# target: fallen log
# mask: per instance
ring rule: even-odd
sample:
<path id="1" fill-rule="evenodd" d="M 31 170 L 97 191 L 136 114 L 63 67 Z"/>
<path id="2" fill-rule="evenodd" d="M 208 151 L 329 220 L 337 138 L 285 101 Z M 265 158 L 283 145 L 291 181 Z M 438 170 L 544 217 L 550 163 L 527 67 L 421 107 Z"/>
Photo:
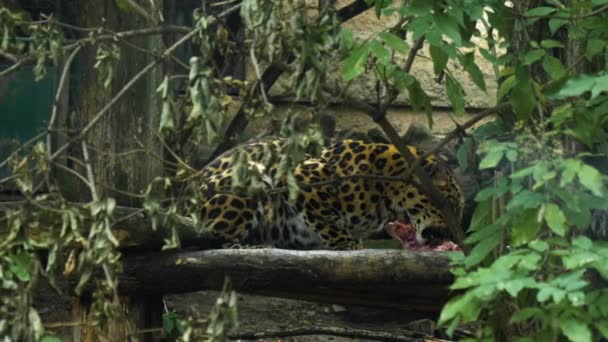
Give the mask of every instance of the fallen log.
<path id="1" fill-rule="evenodd" d="M 180 293 L 211 289 L 221 289 L 226 275 L 230 278 L 237 291 L 271 296 L 343 304 L 364 305 L 377 307 L 406 309 L 427 312 L 437 312 L 450 295 L 448 288 L 452 281 L 447 253 L 394 250 L 367 250 L 347 252 L 317 251 L 296 251 L 273 249 L 213 250 L 191 252 L 149 252 L 162 247 L 164 239 L 170 238 L 171 230 L 168 225 L 160 224 L 156 231 L 151 230 L 151 218 L 138 208 L 117 207 L 115 213 L 118 220 L 113 229 L 114 236 L 120 241 L 120 247 L 125 251 L 123 259 L 124 272 L 120 279 L 120 291 L 126 295 L 161 295 L 167 293 Z M 192 221 L 187 218 L 171 218 L 177 227 L 183 245 L 212 246 L 217 247 L 218 242 L 205 233 L 199 234 Z M 28 231 L 34 237 L 43 238 L 49 234 L 49 228 L 43 224 L 36 227 L 30 227 Z M 20 202 L 0 202 L 0 217 L 3 211 L 24 204 Z M 0 223 L 0 240 L 8 232 L 8 228 Z M 61 224 L 57 217 L 48 217 L 48 224 Z"/>
<path id="2" fill-rule="evenodd" d="M 230 278 L 234 289 L 238 292 L 339 304 L 394 308 L 437 313 L 450 295 L 449 287 L 453 279 L 449 269 L 449 252 L 438 253 L 395 250 L 327 251 L 296 251 L 276 249 L 239 249 L 235 250 L 213 250 L 189 252 L 155 253 L 124 255 L 123 262 L 124 270 L 119 282 L 119 292 L 126 294 L 150 295 L 169 293 L 181 293 L 202 290 L 221 289 L 226 277 Z"/>

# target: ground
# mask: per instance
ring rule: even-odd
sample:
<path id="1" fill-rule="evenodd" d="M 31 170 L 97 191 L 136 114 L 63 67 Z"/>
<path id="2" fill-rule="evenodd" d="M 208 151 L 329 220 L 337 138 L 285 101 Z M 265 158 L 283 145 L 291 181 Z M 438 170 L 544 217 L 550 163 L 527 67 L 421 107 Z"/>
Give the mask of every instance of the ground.
<path id="1" fill-rule="evenodd" d="M 376 310 L 371 308 L 355 307 L 347 307 L 285 299 L 238 294 L 239 332 L 255 332 L 267 330 L 285 330 L 308 327 L 340 327 L 354 329 L 361 329 L 380 332 L 392 333 L 398 335 L 403 329 L 411 330 L 407 323 L 420 319 L 420 315 L 398 311 Z M 174 295 L 166 296 L 165 300 L 169 308 L 174 309 L 179 313 L 196 315 L 209 312 L 217 296 L 217 292 L 211 291 L 203 291 L 184 295 Z M 286 341 L 364 341 L 366 339 L 354 339 L 339 337 L 315 335 L 280 339 Z M 277 341 L 277 339 L 268 339 L 268 341 Z"/>
<path id="2" fill-rule="evenodd" d="M 267 330 L 280 330 L 320 326 L 325 327 L 340 327 L 390 333 L 398 335 L 404 330 L 428 330 L 420 332 L 430 334 L 429 327 L 431 326 L 429 321 L 410 323 L 422 318 L 421 314 L 417 314 L 358 307 L 344 307 L 336 305 L 324 304 L 277 298 L 238 294 L 239 332 L 257 332 Z M 173 310 L 182 315 L 190 315 L 202 319 L 206 318 L 217 297 L 218 293 L 214 291 L 202 291 L 193 293 L 165 296 L 165 304 L 169 310 Z M 37 298 L 37 306 L 45 323 L 72 322 L 70 299 L 64 296 L 59 296 L 45 289 Z M 349 341 L 366 341 L 366 339 L 354 339 L 329 336 L 314 335 L 281 339 L 273 338 L 265 341 L 330 341 L 334 342 Z M 70 328 L 63 327 L 46 329 L 56 334 L 64 341 L 71 341 Z"/>

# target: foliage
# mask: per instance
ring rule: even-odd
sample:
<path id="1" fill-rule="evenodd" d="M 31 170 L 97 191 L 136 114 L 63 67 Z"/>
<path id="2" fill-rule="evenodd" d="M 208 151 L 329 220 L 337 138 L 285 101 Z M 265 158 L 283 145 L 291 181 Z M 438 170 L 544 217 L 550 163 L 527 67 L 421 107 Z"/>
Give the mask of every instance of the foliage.
<path id="1" fill-rule="evenodd" d="M 490 88 L 478 64 L 481 57 L 492 65 L 498 85 L 499 120 L 479 128 L 464 141 L 457 155 L 463 169 L 476 173 L 484 182 L 469 231 L 470 255 L 454 257 L 455 289 L 460 293 L 444 307 L 440 320 L 451 332 L 462 322 L 483 322 L 478 339 L 568 339 L 579 342 L 608 336 L 607 242 L 589 239 L 588 227 L 595 212 L 608 209 L 605 169 L 601 169 L 601 160 L 605 157 L 608 126 L 607 25 L 608 2 L 604 0 L 534 1 L 540 5 L 527 8 L 523 2 L 506 3 L 498 0 L 471 0 L 411 1 L 365 0 L 382 22 L 391 23 L 363 40 L 342 26 L 332 1 L 321 1 L 313 16 L 308 1 L 245 0 L 236 4 L 245 29 L 242 42 L 223 25 L 226 14 L 211 13 L 204 4 L 193 13 L 194 23 L 179 43 L 194 42 L 187 75 L 167 74 L 156 88 L 162 104 L 158 138 L 172 158 L 166 157 L 167 173 L 150 180 L 149 187 L 131 196 L 140 199 L 155 231 L 162 223 L 173 228 L 164 248 L 179 248 L 179 235 L 172 222 L 179 215 L 197 219 L 200 196 L 196 191 L 182 193 L 182 184 L 199 181 L 179 142 L 183 140 L 212 145 L 225 142 L 224 133 L 235 105 L 241 105 L 248 118 L 269 117 L 281 122 L 280 134 L 285 137 L 281 151 L 266 151 L 264 162 L 279 161 L 278 177 L 286 177 L 290 197 L 295 200 L 299 186 L 290 171 L 305 157 L 318 154 L 324 142 L 319 131 L 318 116 L 277 115 L 268 98 L 269 81 L 263 78 L 262 69 L 269 66 L 283 70 L 289 80 L 286 92 L 290 101 L 300 101 L 317 114 L 364 76 L 377 80 L 377 110 L 384 111 L 398 95 L 405 94 L 414 110 L 424 110 L 432 126 L 432 101 L 411 69 L 421 49 L 428 49 L 435 75 L 456 115 L 466 113 L 467 97 L 459 69 L 483 92 Z M 51 129 L 0 163 L 11 167 L 11 176 L 0 183 L 12 182 L 24 196 L 23 204 L 2 214 L 0 225 L 8 229 L 0 245 L 0 333 L 7 341 L 40 340 L 45 331 L 32 302 L 32 290 L 41 276 L 53 283 L 61 274 L 77 278 L 77 290 L 93 292 L 92 322 L 100 326 L 119 308 L 115 277 L 121 270 L 117 241 L 112 232 L 117 202 L 91 172 L 89 162 L 67 154 L 67 146 L 86 156 L 86 145 L 79 146 L 89 130 L 69 141 L 61 153 L 50 151 L 43 141 Z M 110 27 L 77 28 L 48 16 L 34 22 L 26 15 L 0 8 L 1 57 L 15 61 L 15 68 L 34 61 L 36 79 L 42 78 L 49 67 L 82 45 L 97 51 L 93 63 L 102 86 L 111 92 L 122 49 L 134 47 Z M 205 337 L 222 340 L 236 325 L 233 292 L 227 291 L 218 301 Z M 237 152 L 234 162 L 233 191 L 262 191 L 262 164 L 252 163 Z M 223 62 L 236 53 L 247 56 L 255 77 L 241 81 L 225 75 Z M 55 172 L 62 168 L 89 189 L 87 204 L 68 201 L 65 182 Z M 166 313 L 162 324 L 168 338 L 187 340 L 194 332 L 188 322 Z M 146 52 L 166 64 L 173 63 L 172 50 Z M 133 16 L 141 12 L 131 2 L 117 1 L 118 6 Z M 336 60 L 340 60 L 342 83 L 329 80 Z M 80 167 L 68 168 L 57 159 L 70 157 Z M 88 124 L 93 125 L 109 112 L 104 109 Z M 46 227 L 41 237 L 29 233 L 42 226 Z M 38 250 L 48 251 L 47 258 L 39 258 Z M 160 34 L 154 30 L 130 34 Z M 567 45 L 580 41 L 579 50 Z M 63 38 L 68 31 L 78 39 Z M 157 14 L 144 13 L 148 20 Z"/>
<path id="2" fill-rule="evenodd" d="M 498 1 L 411 1 L 403 6 L 398 2 L 373 0 L 378 17 L 397 14 L 406 19 L 408 32 L 412 41 L 423 38 L 428 42 L 435 73 L 445 77 L 445 92 L 456 113 L 464 113 L 466 96 L 460 83 L 451 71 L 460 66 L 480 89 L 486 90 L 486 82 L 475 60 L 475 50 L 494 66 L 500 81 L 497 97 L 499 101 L 507 102 L 513 115 L 502 115 L 506 125 L 493 123 L 479 130 L 465 141 L 459 153 L 462 168 L 494 175 L 476 197 L 477 205 L 466 242 L 473 247 L 467 257 L 455 256 L 453 271 L 457 278 L 452 288 L 462 292 L 444 307 L 440 320 L 451 332 L 461 323 L 486 321 L 478 337 L 484 339 L 554 340 L 561 335 L 573 341 L 589 341 L 608 334 L 608 314 L 606 310 L 608 270 L 605 265 L 608 243 L 586 237 L 594 210 L 607 210 L 606 176 L 586 161 L 605 158 L 608 106 L 606 69 L 607 9 L 605 1 L 576 1 L 569 5 L 547 0 L 546 6 L 527 8 Z M 407 92 L 414 108 L 428 107 L 428 98 L 413 76 L 401 68 L 395 56 L 413 49 L 403 38 L 403 28 L 381 32 L 361 43 L 354 42 L 350 31 L 341 32 L 350 51 L 343 64 L 343 78 L 350 81 L 370 71 L 389 88 Z M 587 38 L 584 54 L 577 58 L 567 56 L 564 39 L 572 40 Z M 576 74 L 572 71 L 585 64 L 596 63 L 587 74 Z M 480 157 L 475 164 L 466 163 L 477 158 L 466 154 L 474 146 Z M 485 44 L 472 45 L 472 37 L 483 39 Z M 480 23 L 488 33 L 483 35 L 476 23 Z M 492 31 L 503 39 L 495 40 Z"/>

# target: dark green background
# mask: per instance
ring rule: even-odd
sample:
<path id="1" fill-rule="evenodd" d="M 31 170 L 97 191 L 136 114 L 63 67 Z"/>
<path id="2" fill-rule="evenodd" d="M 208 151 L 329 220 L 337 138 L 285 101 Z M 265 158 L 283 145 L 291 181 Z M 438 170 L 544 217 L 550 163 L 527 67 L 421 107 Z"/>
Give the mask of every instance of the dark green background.
<path id="1" fill-rule="evenodd" d="M 29 68 L 24 68 L 5 77 L 0 78 L 0 161 L 4 160 L 11 152 L 15 146 L 12 142 L 16 139 L 22 143 L 39 133 L 45 128 L 50 116 L 57 79 L 57 67 L 49 67 L 46 75 L 42 80 L 35 82 L 33 70 Z M 7 169 L 3 167 L 0 171 L 0 176 L 7 176 Z M 7 65 L 0 65 L 0 70 L 5 69 Z"/>

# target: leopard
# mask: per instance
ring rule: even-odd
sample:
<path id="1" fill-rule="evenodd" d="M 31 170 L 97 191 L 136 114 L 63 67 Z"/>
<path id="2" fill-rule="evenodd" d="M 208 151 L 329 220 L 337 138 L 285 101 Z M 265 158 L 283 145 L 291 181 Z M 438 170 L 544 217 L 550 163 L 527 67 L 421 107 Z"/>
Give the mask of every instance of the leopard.
<path id="1" fill-rule="evenodd" d="M 197 189 L 202 198 L 200 212 L 200 220 L 213 237 L 243 246 L 269 246 L 279 248 L 303 250 L 354 250 L 362 248 L 362 239 L 382 230 L 389 221 L 406 220 L 414 227 L 417 241 L 423 245 L 438 238 L 450 239 L 449 229 L 441 211 L 419 188 L 416 177 L 409 175 L 411 166 L 394 145 L 386 143 L 373 143 L 348 139 L 336 142 L 322 150 L 320 156 L 307 156 L 292 170 L 299 188 L 296 200 L 290 200 L 287 191 L 279 191 L 286 188 L 286 176 L 278 176 L 279 162 L 267 162 L 268 153 L 280 153 L 283 143 L 282 139 L 270 139 L 265 141 L 255 141 L 243 144 L 227 151 L 205 166 L 200 173 L 202 179 Z M 440 158 L 430 154 L 418 163 L 432 180 L 434 186 L 445 199 L 457 217 L 461 219 L 464 202 L 463 193 L 456 178 Z M 232 191 L 234 156 L 237 151 L 246 155 L 249 166 L 257 167 L 262 176 L 264 190 L 261 194 Z M 417 159 L 425 155 L 425 151 L 414 146 L 406 146 Z"/>

